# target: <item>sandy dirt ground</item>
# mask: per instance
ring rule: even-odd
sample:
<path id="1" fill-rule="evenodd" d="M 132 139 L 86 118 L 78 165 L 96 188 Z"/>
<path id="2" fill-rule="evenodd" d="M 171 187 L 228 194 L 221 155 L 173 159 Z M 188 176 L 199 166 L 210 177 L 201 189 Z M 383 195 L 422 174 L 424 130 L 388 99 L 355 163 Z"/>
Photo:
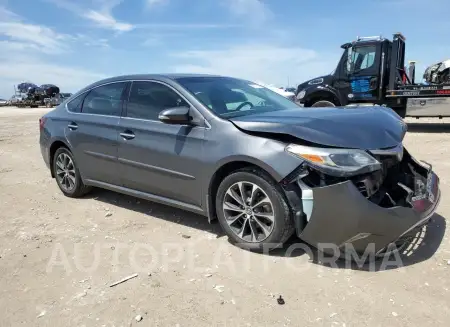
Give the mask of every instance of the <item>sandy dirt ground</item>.
<path id="1" fill-rule="evenodd" d="M 42 160 L 38 144 L 38 119 L 48 109 L 24 109 L 0 108 L 0 326 L 242 326 L 447 326 L 450 319 L 450 246 L 447 229 L 447 219 L 450 215 L 450 120 L 408 120 L 410 131 L 404 142 L 412 154 L 433 164 L 440 177 L 443 197 L 437 213 L 423 235 L 420 245 L 410 256 L 402 257 L 402 266 L 376 264 L 374 268 L 326 264 L 317 259 L 318 253 L 302 249 L 278 250 L 270 255 L 251 253 L 230 245 L 217 223 L 211 225 L 202 217 L 179 210 L 107 191 L 97 190 L 82 199 L 69 199 L 62 195 Z M 138 276 L 111 288 L 111 283 L 134 274 Z M 277 300 L 281 294 L 284 301 L 282 306 Z"/>

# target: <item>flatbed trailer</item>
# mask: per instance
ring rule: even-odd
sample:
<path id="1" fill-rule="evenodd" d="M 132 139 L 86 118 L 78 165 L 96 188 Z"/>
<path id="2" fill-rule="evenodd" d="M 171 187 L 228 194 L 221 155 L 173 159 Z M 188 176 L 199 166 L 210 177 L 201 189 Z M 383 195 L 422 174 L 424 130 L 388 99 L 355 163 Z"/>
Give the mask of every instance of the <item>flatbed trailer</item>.
<path id="1" fill-rule="evenodd" d="M 423 98 L 446 97 L 450 97 L 450 84 L 443 84 L 441 85 L 429 85 L 425 86 L 419 85 L 411 85 L 403 87 L 399 89 L 388 90 L 387 92 L 386 97 L 391 98 L 401 97 L 412 98 Z"/>
<path id="2" fill-rule="evenodd" d="M 412 112 L 408 114 L 407 109 L 408 99 L 421 98 L 450 98 L 450 83 L 440 84 L 430 84 L 424 85 L 415 83 L 415 62 L 411 62 L 407 69 L 405 65 L 405 37 L 400 33 L 395 33 L 392 41 L 382 37 L 359 37 L 351 43 L 346 43 L 341 46 L 344 52 L 335 70 L 332 74 L 318 77 L 303 83 L 297 87 L 296 100 L 305 107 L 352 106 L 359 104 L 372 104 L 390 107 L 402 117 L 450 117 L 450 105 L 444 114 L 418 115 Z"/>

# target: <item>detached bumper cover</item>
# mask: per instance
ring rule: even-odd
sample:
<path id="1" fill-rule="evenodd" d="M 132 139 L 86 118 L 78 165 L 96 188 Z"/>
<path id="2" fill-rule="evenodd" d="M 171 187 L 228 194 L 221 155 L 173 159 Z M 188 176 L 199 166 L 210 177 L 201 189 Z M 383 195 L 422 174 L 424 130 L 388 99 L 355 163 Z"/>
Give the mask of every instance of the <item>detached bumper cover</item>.
<path id="1" fill-rule="evenodd" d="M 313 208 L 307 224 L 299 236 L 306 242 L 318 248 L 336 246 L 343 251 L 350 244 L 357 253 L 364 253 L 373 250 L 377 253 L 381 251 L 404 235 L 416 228 L 427 223 L 437 208 L 440 198 L 439 179 L 435 173 L 430 170 L 427 177 L 426 191 L 420 195 L 412 196 L 412 207 L 403 207 L 399 206 L 388 208 L 384 208 L 366 199 L 350 181 L 323 187 L 312 188 L 314 201 Z"/>

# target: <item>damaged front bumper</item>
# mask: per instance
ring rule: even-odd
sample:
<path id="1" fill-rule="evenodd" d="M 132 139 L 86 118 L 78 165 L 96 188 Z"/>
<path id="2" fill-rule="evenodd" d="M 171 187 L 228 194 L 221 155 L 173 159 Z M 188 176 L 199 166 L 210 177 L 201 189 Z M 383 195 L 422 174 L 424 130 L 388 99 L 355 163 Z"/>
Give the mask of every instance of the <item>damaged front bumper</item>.
<path id="1" fill-rule="evenodd" d="M 418 162 L 405 150 L 402 160 L 388 169 L 389 173 L 385 174 L 382 182 L 374 188 L 373 183 L 351 180 L 341 181 L 327 185 L 314 186 L 301 175 L 293 182 L 301 193 L 300 199 L 296 201 L 298 205 L 296 218 L 297 235 L 306 242 L 318 248 L 337 247 L 341 252 L 346 252 L 350 249 L 358 253 L 374 253 L 379 255 L 390 251 L 393 244 L 398 243 L 427 223 L 437 208 L 440 199 L 439 178 L 431 169 Z M 288 197 L 293 203 L 293 193 L 288 191 Z M 372 176 L 366 176 L 368 181 Z M 362 189 L 361 185 L 368 187 Z"/>

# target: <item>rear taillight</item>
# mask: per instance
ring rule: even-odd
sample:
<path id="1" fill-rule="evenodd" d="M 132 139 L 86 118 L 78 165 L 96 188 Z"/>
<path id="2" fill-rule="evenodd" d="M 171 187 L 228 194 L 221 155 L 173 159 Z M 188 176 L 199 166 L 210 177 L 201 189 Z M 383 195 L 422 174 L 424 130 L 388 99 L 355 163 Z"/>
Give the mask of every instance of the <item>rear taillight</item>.
<path id="1" fill-rule="evenodd" d="M 39 120 L 39 128 L 41 131 L 44 127 L 46 120 L 46 118 L 45 117 L 41 117 Z"/>

